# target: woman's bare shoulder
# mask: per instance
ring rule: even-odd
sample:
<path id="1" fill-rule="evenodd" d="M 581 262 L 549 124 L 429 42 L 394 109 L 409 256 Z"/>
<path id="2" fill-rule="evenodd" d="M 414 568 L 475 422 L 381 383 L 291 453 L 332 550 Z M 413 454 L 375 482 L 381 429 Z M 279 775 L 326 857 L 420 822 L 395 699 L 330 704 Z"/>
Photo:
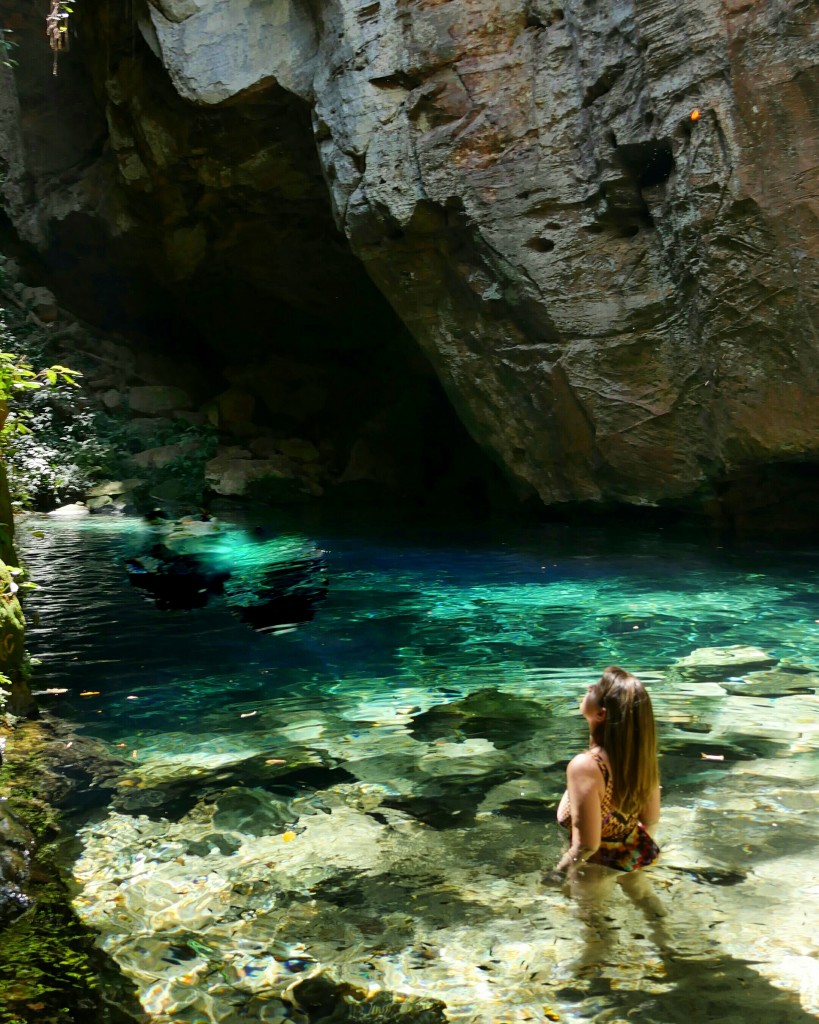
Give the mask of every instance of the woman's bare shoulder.
<path id="1" fill-rule="evenodd" d="M 574 756 L 567 767 L 567 774 L 574 775 L 579 777 L 585 775 L 599 775 L 600 770 L 596 760 L 589 751 L 584 751 Z"/>

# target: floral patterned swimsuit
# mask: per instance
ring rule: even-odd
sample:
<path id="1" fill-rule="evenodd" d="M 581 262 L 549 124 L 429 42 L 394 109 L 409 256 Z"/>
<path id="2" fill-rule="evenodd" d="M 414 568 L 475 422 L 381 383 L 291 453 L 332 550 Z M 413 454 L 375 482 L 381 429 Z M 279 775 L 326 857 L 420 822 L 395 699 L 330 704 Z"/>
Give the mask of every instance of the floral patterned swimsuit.
<path id="1" fill-rule="evenodd" d="M 602 820 L 600 845 L 595 854 L 588 858 L 588 862 L 626 872 L 645 867 L 654 862 L 659 855 L 660 849 L 641 823 L 637 814 L 626 815 L 613 806 L 613 780 L 607 764 L 601 756 L 593 752 L 592 756 L 597 763 L 603 775 L 605 790 L 601 805 Z M 571 808 L 567 793 L 561 804 L 564 813 L 558 816 L 559 825 L 571 830 Z"/>

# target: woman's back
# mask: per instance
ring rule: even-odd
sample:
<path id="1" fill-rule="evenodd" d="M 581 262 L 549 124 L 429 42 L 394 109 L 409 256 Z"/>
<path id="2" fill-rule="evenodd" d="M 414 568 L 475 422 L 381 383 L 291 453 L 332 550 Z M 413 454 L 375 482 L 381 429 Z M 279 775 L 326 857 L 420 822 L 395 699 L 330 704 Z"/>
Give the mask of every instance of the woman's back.
<path id="1" fill-rule="evenodd" d="M 602 785 L 599 792 L 601 821 L 601 840 L 609 840 L 627 837 L 639 822 L 639 816 L 636 812 L 628 813 L 623 812 L 615 805 L 613 793 L 613 778 L 606 754 L 602 749 L 596 748 L 589 751 L 589 756 L 594 760 L 600 771 Z M 558 822 L 565 827 L 569 827 L 571 822 L 571 802 L 567 789 L 558 809 Z"/>
<path id="2" fill-rule="evenodd" d="M 659 780 L 654 719 L 650 699 L 638 679 L 616 666 L 609 666 L 599 682 L 590 687 L 579 708 L 589 724 L 590 749 L 574 757 L 567 768 L 567 787 L 558 809 L 558 822 L 571 830 L 571 847 L 558 864 L 557 872 L 588 862 L 626 871 L 645 866 L 658 857 L 659 849 L 646 828 L 659 820 Z"/>

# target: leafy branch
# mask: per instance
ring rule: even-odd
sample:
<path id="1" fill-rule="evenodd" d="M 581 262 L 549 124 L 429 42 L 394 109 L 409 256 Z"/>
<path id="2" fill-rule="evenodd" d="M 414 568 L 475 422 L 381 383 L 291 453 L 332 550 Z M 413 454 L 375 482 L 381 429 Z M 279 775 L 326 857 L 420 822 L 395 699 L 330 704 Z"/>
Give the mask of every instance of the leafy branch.
<path id="1" fill-rule="evenodd" d="M 77 377 L 82 376 L 80 372 L 58 364 L 36 371 L 32 367 L 26 356 L 7 351 L 0 351 L 0 405 L 6 405 L 18 392 L 35 391 L 47 385 L 52 386 L 62 383 L 78 387 Z M 15 414 L 9 417 L 0 430 L 0 454 L 9 436 L 16 434 L 26 434 L 31 432 L 22 421 L 22 417 L 31 417 L 31 411 L 18 409 Z M 0 410 L 1 417 L 4 410 Z"/>
<path id="2" fill-rule="evenodd" d="M 56 385 L 59 381 L 73 386 L 78 386 L 77 377 L 82 376 L 80 372 L 61 365 L 56 365 L 37 371 L 33 370 L 27 356 L 6 351 L 0 351 L 0 401 L 8 401 L 16 391 L 27 390 L 36 390 L 47 384 Z"/>
<path id="3" fill-rule="evenodd" d="M 11 30 L 6 28 L 0 28 L 0 64 L 10 68 L 16 67 L 17 61 L 11 57 L 11 51 L 18 44 L 10 38 Z"/>

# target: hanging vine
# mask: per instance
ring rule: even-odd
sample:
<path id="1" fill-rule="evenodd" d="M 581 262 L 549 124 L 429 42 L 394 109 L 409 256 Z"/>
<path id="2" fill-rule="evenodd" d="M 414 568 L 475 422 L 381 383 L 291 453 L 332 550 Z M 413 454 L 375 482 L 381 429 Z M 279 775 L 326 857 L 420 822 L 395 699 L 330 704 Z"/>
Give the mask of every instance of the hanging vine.
<path id="1" fill-rule="evenodd" d="M 56 76 L 58 72 L 58 58 L 61 51 L 68 49 L 69 38 L 68 31 L 68 21 L 73 8 L 63 0 L 51 0 L 51 5 L 49 13 L 46 18 L 47 33 L 53 57 L 52 62 L 52 74 Z"/>

